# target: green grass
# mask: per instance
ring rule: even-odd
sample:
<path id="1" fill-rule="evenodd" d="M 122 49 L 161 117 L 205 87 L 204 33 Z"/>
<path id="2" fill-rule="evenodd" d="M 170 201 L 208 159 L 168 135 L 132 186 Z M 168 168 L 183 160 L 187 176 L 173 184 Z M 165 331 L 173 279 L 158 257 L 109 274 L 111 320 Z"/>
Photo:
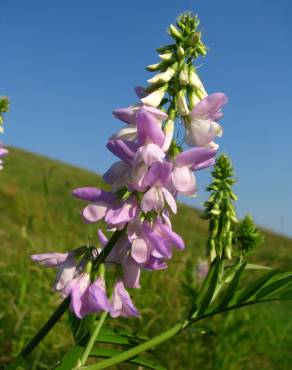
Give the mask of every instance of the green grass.
<path id="1" fill-rule="evenodd" d="M 102 181 L 96 174 L 20 150 L 11 148 L 9 156 L 5 160 L 5 168 L 0 174 L 0 236 L 1 240 L 0 279 L 0 364 L 8 363 L 35 332 L 61 300 L 52 290 L 54 271 L 35 265 L 29 258 L 30 253 L 69 250 L 85 243 L 89 235 L 96 240 L 96 225 L 85 225 L 80 221 L 79 213 L 83 204 L 71 196 L 72 189 L 79 186 L 102 186 Z M 272 369 L 287 370 L 291 368 L 292 354 L 292 338 L 291 303 L 279 303 L 244 309 L 217 317 L 200 325 L 189 329 L 172 340 L 158 347 L 152 355 L 169 369 L 212 369 L 233 370 Z M 180 233 L 186 242 L 187 247 L 184 252 L 177 252 L 166 271 L 158 272 L 143 272 L 142 289 L 131 292 L 143 316 L 139 319 L 110 320 L 110 324 L 122 327 L 131 328 L 149 336 L 153 336 L 173 325 L 188 309 L 192 302 L 191 287 L 197 285 L 195 269 L 198 258 L 203 257 L 207 233 L 208 223 L 201 219 L 198 211 L 184 205 L 180 205 L 178 215 L 174 220 L 174 229 Z M 32 355 L 25 369 L 50 369 L 67 350 L 72 342 L 66 314 L 61 321 Z M 288 270 L 292 269 L 291 239 L 266 231 L 266 244 L 250 259 L 254 262 L 270 265 Z M 119 369 L 127 369 L 122 364 Z"/>

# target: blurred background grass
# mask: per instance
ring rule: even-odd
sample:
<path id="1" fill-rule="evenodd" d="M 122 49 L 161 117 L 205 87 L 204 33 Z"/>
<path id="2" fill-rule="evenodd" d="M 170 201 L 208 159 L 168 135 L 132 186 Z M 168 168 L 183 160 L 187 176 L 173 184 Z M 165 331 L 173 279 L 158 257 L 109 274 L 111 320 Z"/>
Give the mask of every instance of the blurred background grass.
<path id="1" fill-rule="evenodd" d="M 81 222 L 79 214 L 82 204 L 71 196 L 72 189 L 81 186 L 101 186 L 103 181 L 96 174 L 18 149 L 10 148 L 10 154 L 5 160 L 5 169 L 1 172 L 0 193 L 0 238 L 1 242 L 0 277 L 0 364 L 3 366 L 11 360 L 31 337 L 59 303 L 60 299 L 52 290 L 55 271 L 38 266 L 30 261 L 29 255 L 36 252 L 63 251 L 78 247 L 86 242 L 89 235 L 96 240 L 96 225 L 85 225 Z M 152 355 L 169 369 L 197 369 L 252 370 L 256 368 L 263 369 L 290 370 L 292 358 L 292 327 L 291 312 L 292 304 L 288 302 L 248 308 L 216 317 L 190 329 L 157 348 Z M 174 229 L 181 234 L 186 242 L 187 247 L 184 252 L 176 253 L 167 270 L 163 272 L 144 272 L 142 278 L 142 289 L 131 292 L 142 315 L 140 319 L 120 320 L 109 320 L 112 325 L 133 329 L 148 336 L 152 336 L 169 327 L 182 317 L 192 302 L 192 289 L 198 285 L 195 271 L 198 260 L 204 256 L 208 224 L 201 219 L 198 211 L 184 205 L 180 205 L 178 215 L 174 220 Z M 68 349 L 73 342 L 68 323 L 68 317 L 66 314 L 32 355 L 24 369 L 51 369 Z M 251 261 L 288 270 L 292 269 L 291 239 L 265 231 L 266 241 L 256 255 L 251 257 Z M 123 364 L 118 369 L 126 369 Z M 134 369 L 138 367 L 130 366 L 126 368 Z"/>

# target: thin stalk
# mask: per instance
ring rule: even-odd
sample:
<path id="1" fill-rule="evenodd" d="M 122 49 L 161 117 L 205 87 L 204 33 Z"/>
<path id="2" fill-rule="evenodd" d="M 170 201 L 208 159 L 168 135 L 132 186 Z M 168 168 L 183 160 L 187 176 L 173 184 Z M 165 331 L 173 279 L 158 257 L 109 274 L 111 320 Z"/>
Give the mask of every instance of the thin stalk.
<path id="1" fill-rule="evenodd" d="M 208 317 L 217 315 L 226 312 L 247 306 L 270 301 L 277 301 L 280 299 L 264 299 L 266 300 L 259 301 L 247 302 L 243 304 L 231 306 L 232 307 L 223 308 L 217 311 L 208 313 L 197 318 L 178 323 L 174 326 L 166 331 L 151 339 L 139 345 L 113 357 L 102 361 L 98 363 L 87 366 L 82 366 L 79 370 L 101 370 L 122 362 L 126 361 L 151 348 L 169 339 L 181 331 L 185 329 L 196 322 L 204 319 Z"/>
<path id="2" fill-rule="evenodd" d="M 26 359 L 34 349 L 46 336 L 54 326 L 59 320 L 69 307 L 70 303 L 70 296 L 69 296 L 63 300 L 63 301 L 57 308 L 47 321 L 41 328 L 38 332 L 31 340 L 23 349 L 20 353 L 6 368 L 6 370 L 14 370 L 18 368 Z M 125 228 L 124 229 L 116 231 L 112 236 L 97 258 L 94 262 L 94 266 L 97 270 L 100 265 L 106 258 L 124 232 Z"/>
<path id="3" fill-rule="evenodd" d="M 11 370 L 15 369 L 22 364 L 35 347 L 40 343 L 59 320 L 69 307 L 70 303 L 70 297 L 66 297 L 61 303 L 47 321 L 41 328 L 38 332 L 22 350 L 18 356 L 7 366 L 6 370 Z"/>
<path id="4" fill-rule="evenodd" d="M 86 366 L 80 368 L 80 370 L 98 370 L 107 368 L 116 364 L 127 360 L 136 356 L 140 353 L 145 351 L 167 340 L 182 330 L 184 326 L 184 323 L 179 323 L 174 326 L 168 330 L 144 343 L 141 344 L 114 357 L 107 359 L 99 363 Z"/>
<path id="5" fill-rule="evenodd" d="M 79 367 L 85 364 L 91 351 L 94 344 L 98 336 L 103 325 L 108 314 L 108 312 L 104 311 L 100 317 L 100 318 L 89 340 L 82 356 L 79 363 Z"/>

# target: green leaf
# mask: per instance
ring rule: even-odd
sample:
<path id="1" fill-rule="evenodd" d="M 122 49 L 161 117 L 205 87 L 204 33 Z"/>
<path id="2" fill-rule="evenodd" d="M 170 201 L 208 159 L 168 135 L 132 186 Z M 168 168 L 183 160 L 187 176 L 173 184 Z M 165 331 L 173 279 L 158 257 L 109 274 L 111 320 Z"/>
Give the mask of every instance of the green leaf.
<path id="1" fill-rule="evenodd" d="M 279 276 L 275 276 L 273 280 L 272 278 L 267 285 L 266 283 L 265 286 L 256 294 L 255 298 L 256 300 L 260 300 L 265 297 L 272 295 L 281 289 L 286 288 L 287 284 L 289 286 L 292 281 L 292 273 L 282 273 L 284 274 L 279 274 Z"/>
<path id="2" fill-rule="evenodd" d="M 155 370 L 167 370 L 166 368 L 144 357 L 140 356 L 136 356 L 128 360 L 127 362 Z M 121 353 L 123 351 L 115 349 L 111 349 L 105 348 L 107 349 L 96 349 L 92 350 L 90 356 L 97 357 L 106 358 L 110 358 L 115 356 Z"/>
<path id="3" fill-rule="evenodd" d="M 239 291 L 237 295 L 236 294 L 232 303 L 234 303 L 239 304 L 246 301 L 259 291 L 260 288 L 270 279 L 275 275 L 279 273 L 279 270 L 273 270 L 268 273 L 263 276 L 262 276 L 247 287 Z"/>
<path id="4" fill-rule="evenodd" d="M 69 312 L 69 321 L 72 332 L 76 343 L 81 344 L 87 340 L 91 330 L 94 325 L 95 319 L 96 319 L 95 315 L 88 315 L 81 320 L 76 317 L 73 313 Z"/>
<path id="5" fill-rule="evenodd" d="M 140 343 L 140 342 L 148 339 L 148 337 L 136 334 L 136 333 L 131 332 L 124 329 L 116 328 L 114 328 L 103 326 L 96 340 L 98 342 L 126 345 L 131 345 Z"/>
<path id="6" fill-rule="evenodd" d="M 247 262 L 246 269 L 261 270 L 272 270 L 272 268 L 268 266 L 262 265 L 260 265 L 248 263 Z"/>
<path id="7" fill-rule="evenodd" d="M 68 370 L 74 368 L 77 364 L 78 360 L 81 356 L 84 349 L 83 347 L 79 346 L 75 346 L 70 349 L 70 350 L 64 357 L 61 363 L 58 367 L 55 368 L 55 370 Z"/>
<path id="8" fill-rule="evenodd" d="M 233 278 L 228 286 L 228 287 L 223 298 L 219 304 L 219 305 L 215 308 L 220 309 L 224 307 L 227 307 L 232 298 L 233 298 L 238 286 L 239 281 L 244 270 L 246 266 L 246 262 L 240 265 Z"/>
<path id="9" fill-rule="evenodd" d="M 211 302 L 218 283 L 220 270 L 222 262 L 221 262 L 220 258 L 217 257 L 214 261 L 210 269 L 207 277 L 202 287 L 202 292 L 199 292 L 198 299 L 198 311 L 197 316 L 201 316 L 206 310 Z"/>

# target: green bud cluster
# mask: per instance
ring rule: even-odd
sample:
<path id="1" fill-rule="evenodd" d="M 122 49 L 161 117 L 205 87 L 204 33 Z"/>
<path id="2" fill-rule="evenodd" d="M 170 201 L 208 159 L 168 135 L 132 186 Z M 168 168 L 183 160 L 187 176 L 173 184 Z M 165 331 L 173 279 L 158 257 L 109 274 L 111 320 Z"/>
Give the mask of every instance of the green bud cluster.
<path id="1" fill-rule="evenodd" d="M 207 52 L 207 48 L 201 39 L 201 33 L 198 29 L 199 23 L 199 18 L 191 13 L 184 13 L 178 17 L 175 25 L 171 24 L 168 28 L 169 35 L 173 38 L 173 43 L 161 47 L 157 49 L 161 62 L 150 65 L 146 68 L 149 71 L 158 73 L 154 77 L 148 80 L 149 86 L 145 89 L 149 94 L 164 86 L 165 93 L 168 93 L 168 98 L 164 98 L 159 105 L 160 109 L 164 104 L 169 103 L 168 111 L 173 109 L 182 116 L 186 116 L 196 103 L 206 95 L 205 90 L 197 74 L 196 69 L 193 63 L 199 56 L 205 56 Z"/>
<path id="2" fill-rule="evenodd" d="M 2 96 L 1 98 L 0 96 L 0 125 L 4 125 L 3 124 L 3 113 L 7 113 L 9 110 L 9 99 L 6 97 Z M 1 126 L 0 127 L 1 129 Z"/>
<path id="3" fill-rule="evenodd" d="M 239 251 L 240 255 L 244 256 L 252 252 L 264 242 L 264 237 L 260 231 L 255 225 L 251 216 L 247 215 L 235 225 L 234 231 L 233 242 L 234 247 Z"/>
<path id="4" fill-rule="evenodd" d="M 209 219 L 208 253 L 212 261 L 218 256 L 222 258 L 232 259 L 233 234 L 234 226 L 238 222 L 233 201 L 238 199 L 231 189 L 235 182 L 232 164 L 231 161 L 227 155 L 222 155 L 217 158 L 212 175 L 213 180 L 206 190 L 211 193 L 209 199 L 204 203 L 205 209 L 203 217 Z"/>

